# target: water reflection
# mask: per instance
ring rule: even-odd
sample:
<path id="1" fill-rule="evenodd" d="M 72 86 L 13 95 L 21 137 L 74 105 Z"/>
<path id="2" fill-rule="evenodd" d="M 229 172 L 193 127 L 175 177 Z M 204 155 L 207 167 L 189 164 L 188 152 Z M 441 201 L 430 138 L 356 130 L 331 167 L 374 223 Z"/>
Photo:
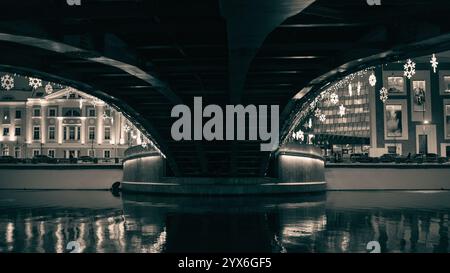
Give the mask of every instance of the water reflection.
<path id="1" fill-rule="evenodd" d="M 319 195 L 239 198 L 171 197 L 136 195 L 127 194 L 116 198 L 108 192 L 65 191 L 61 192 L 31 191 L 0 191 L 0 252 L 70 252 L 66 248 L 68 241 L 78 241 L 81 252 L 138 252 L 143 253 L 176 252 L 367 252 L 366 245 L 369 241 L 379 241 L 383 252 L 449 252 L 448 228 L 450 208 L 450 192 L 331 192 Z"/>

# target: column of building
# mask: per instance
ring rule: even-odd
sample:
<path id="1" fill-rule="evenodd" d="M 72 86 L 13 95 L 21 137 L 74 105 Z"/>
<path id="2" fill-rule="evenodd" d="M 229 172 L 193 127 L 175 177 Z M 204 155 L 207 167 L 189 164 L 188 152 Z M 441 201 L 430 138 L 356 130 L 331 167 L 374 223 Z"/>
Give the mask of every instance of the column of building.
<path id="1" fill-rule="evenodd" d="M 100 145 L 103 143 L 104 119 L 103 120 L 104 109 L 104 104 L 102 103 L 100 103 L 96 105 L 96 111 L 97 117 L 96 121 L 97 139 L 97 144 Z M 103 157 L 102 152 L 103 151 L 96 151 L 97 158 L 98 157 Z"/>
<path id="2" fill-rule="evenodd" d="M 32 156 L 32 152 L 29 146 L 33 141 L 32 134 L 33 126 L 32 126 L 33 106 L 31 103 L 27 102 L 26 105 L 26 123 L 25 121 L 26 126 L 25 131 L 26 129 L 25 143 L 27 144 L 26 146 L 26 150 L 22 153 L 24 153 L 24 157 L 30 157 Z"/>

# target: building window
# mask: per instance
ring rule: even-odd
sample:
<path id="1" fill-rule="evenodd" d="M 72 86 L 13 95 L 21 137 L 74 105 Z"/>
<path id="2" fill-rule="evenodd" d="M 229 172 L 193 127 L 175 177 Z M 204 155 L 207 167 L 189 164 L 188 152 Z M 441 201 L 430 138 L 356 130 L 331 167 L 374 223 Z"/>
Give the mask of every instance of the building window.
<path id="1" fill-rule="evenodd" d="M 19 147 L 15 147 L 14 154 L 15 158 L 21 158 L 21 148 Z"/>
<path id="2" fill-rule="evenodd" d="M 105 127 L 104 130 L 104 139 L 106 140 L 110 140 L 111 138 L 111 128 L 109 127 Z"/>
<path id="3" fill-rule="evenodd" d="M 76 108 L 64 108 L 63 111 L 63 116 L 66 117 L 80 117 L 81 115 L 80 109 Z"/>
<path id="4" fill-rule="evenodd" d="M 33 116 L 36 117 L 40 117 L 41 116 L 41 112 L 40 108 L 34 108 L 33 111 Z"/>
<path id="5" fill-rule="evenodd" d="M 56 130 L 55 126 L 49 126 L 48 129 L 48 139 L 51 140 L 55 140 L 55 134 L 56 136 L 55 132 Z"/>
<path id="6" fill-rule="evenodd" d="M 74 126 L 70 126 L 69 129 L 69 140 L 75 140 L 75 128 Z"/>
<path id="7" fill-rule="evenodd" d="M 445 136 L 447 139 L 450 138 L 450 104 L 446 105 L 445 106 Z"/>
<path id="8" fill-rule="evenodd" d="M 15 136 L 21 136 L 21 128 L 20 127 L 16 127 L 15 130 Z"/>
<path id="9" fill-rule="evenodd" d="M 81 134 L 81 127 L 79 126 L 76 127 L 77 131 L 76 140 L 80 140 Z"/>
<path id="10" fill-rule="evenodd" d="M 9 156 L 9 146 L 4 146 L 2 150 L 2 155 L 5 156 Z"/>
<path id="11" fill-rule="evenodd" d="M 36 126 L 34 127 L 33 128 L 33 140 L 39 140 L 40 138 L 40 127 Z"/>
<path id="12" fill-rule="evenodd" d="M 4 125 L 5 123 L 9 123 L 10 119 L 9 112 L 9 110 L 5 110 L 4 113 L 3 118 L 4 116 L 3 121 Z"/>
<path id="13" fill-rule="evenodd" d="M 55 150 L 51 149 L 49 149 L 48 152 L 48 156 L 52 158 L 55 158 Z"/>
<path id="14" fill-rule="evenodd" d="M 91 157 L 95 157 L 95 150 L 91 149 L 89 149 L 88 152 L 88 156 Z"/>
<path id="15" fill-rule="evenodd" d="M 3 136 L 9 136 L 9 129 L 10 128 L 7 127 L 3 128 Z"/>
<path id="16" fill-rule="evenodd" d="M 110 158 L 111 156 L 111 154 L 110 150 L 104 150 L 104 158 Z"/>
<path id="17" fill-rule="evenodd" d="M 21 116 L 22 112 L 20 110 L 16 110 L 15 113 L 15 119 L 21 119 L 21 118 L 22 114 Z"/>
<path id="18" fill-rule="evenodd" d="M 96 115 L 96 113 L 95 108 L 88 108 L 88 117 L 95 117 Z"/>
<path id="19" fill-rule="evenodd" d="M 89 140 L 95 140 L 95 127 L 91 127 L 93 126 L 89 127 L 88 128 L 88 134 L 89 136 L 88 135 Z"/>
<path id="20" fill-rule="evenodd" d="M 40 155 L 40 150 L 38 149 L 34 149 L 33 152 L 33 156 L 35 157 L 39 155 Z"/>
<path id="21" fill-rule="evenodd" d="M 49 108 L 48 112 L 48 116 L 51 117 L 56 117 L 57 115 L 57 109 L 53 107 L 54 108 Z"/>

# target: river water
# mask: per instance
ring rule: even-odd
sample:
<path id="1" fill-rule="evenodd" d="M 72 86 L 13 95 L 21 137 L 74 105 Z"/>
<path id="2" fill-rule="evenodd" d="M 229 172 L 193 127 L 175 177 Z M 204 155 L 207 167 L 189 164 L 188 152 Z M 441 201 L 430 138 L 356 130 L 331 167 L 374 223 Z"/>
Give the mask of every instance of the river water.
<path id="1" fill-rule="evenodd" d="M 12 191 L 2 190 L 0 194 L 0 252 L 122 252 L 145 253 L 172 252 L 263 252 L 288 253 L 311 252 L 367 252 L 367 243 L 376 241 L 382 252 L 449 252 L 450 191 L 438 191 L 409 192 L 405 191 L 383 192 L 333 192 L 311 195 L 267 197 L 230 197 L 224 198 L 151 196 L 123 194 L 117 197 L 106 191 Z"/>

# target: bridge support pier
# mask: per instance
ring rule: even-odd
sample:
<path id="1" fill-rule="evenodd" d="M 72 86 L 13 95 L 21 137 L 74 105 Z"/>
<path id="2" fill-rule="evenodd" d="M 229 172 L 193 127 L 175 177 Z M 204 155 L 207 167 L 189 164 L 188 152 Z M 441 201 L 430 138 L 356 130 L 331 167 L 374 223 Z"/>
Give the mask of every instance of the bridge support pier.
<path id="1" fill-rule="evenodd" d="M 324 176 L 324 162 L 319 149 L 309 145 L 295 145 L 293 144 L 282 148 L 276 153 L 277 161 L 276 165 L 278 176 L 274 178 L 266 177 L 223 177 L 211 177 L 207 178 L 201 177 L 164 177 L 164 160 L 160 155 L 155 152 L 141 151 L 134 153 L 130 153 L 124 162 L 122 188 L 123 191 L 156 194 L 214 195 L 257 195 L 294 194 L 326 191 L 326 184 Z"/>

